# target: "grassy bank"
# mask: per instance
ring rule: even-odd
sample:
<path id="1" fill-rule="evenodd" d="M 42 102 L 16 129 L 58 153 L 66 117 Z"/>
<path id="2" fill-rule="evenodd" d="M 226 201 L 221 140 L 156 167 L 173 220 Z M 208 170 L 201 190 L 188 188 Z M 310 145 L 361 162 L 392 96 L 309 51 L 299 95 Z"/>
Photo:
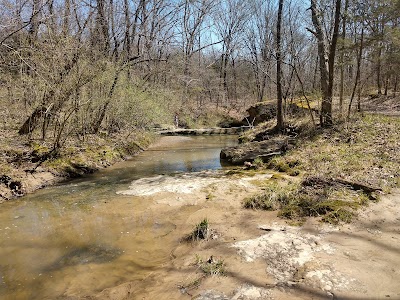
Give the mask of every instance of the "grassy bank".
<path id="1" fill-rule="evenodd" d="M 400 118 L 380 115 L 367 114 L 349 122 L 339 124 L 329 129 L 310 129 L 306 132 L 300 133 L 295 147 L 287 152 L 282 156 L 274 158 L 268 163 L 264 167 L 276 170 L 288 176 L 276 176 L 279 180 L 266 182 L 262 194 L 244 200 L 244 206 L 248 208 L 271 210 L 278 210 L 281 217 L 301 222 L 306 216 L 319 217 L 324 221 L 331 223 L 350 222 L 356 215 L 356 210 L 372 201 L 378 201 L 380 191 L 388 193 L 392 188 L 400 186 L 400 158 L 398 154 L 400 147 Z"/>
<path id="2" fill-rule="evenodd" d="M 137 131 L 127 133 L 123 132 L 109 135 L 108 134 L 86 135 L 85 140 L 69 139 L 64 147 L 55 152 L 52 149 L 51 145 L 43 141 L 18 137 L 10 131 L 3 131 L 3 138 L 0 147 L 3 154 L 0 158 L 0 202 L 24 195 L 38 189 L 72 177 L 78 177 L 106 167 L 130 157 L 142 151 L 155 139 L 155 135 L 147 131 Z"/>

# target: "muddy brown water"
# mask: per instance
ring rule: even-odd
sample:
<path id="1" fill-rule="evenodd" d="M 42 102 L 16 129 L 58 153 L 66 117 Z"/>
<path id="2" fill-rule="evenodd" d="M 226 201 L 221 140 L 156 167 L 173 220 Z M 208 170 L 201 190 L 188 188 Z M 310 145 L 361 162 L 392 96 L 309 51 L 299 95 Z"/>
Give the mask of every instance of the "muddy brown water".
<path id="1" fill-rule="evenodd" d="M 166 214 L 161 210 L 148 209 L 152 198 L 145 197 L 116 195 L 116 191 L 125 190 L 132 181 L 140 178 L 163 174 L 170 175 L 212 169 L 222 168 L 219 158 L 221 148 L 236 144 L 237 136 L 208 136 L 206 137 L 164 137 L 158 145 L 128 161 L 120 163 L 85 178 L 42 190 L 18 200 L 2 204 L 0 211 L 0 299 L 62 299 L 75 296 L 93 295 L 107 288 L 129 281 L 145 279 L 152 271 L 162 267 L 170 258 L 171 251 L 178 245 L 180 233 L 176 233 L 176 221 L 190 213 L 196 208 L 189 206 L 184 206 L 176 210 L 174 214 Z"/>

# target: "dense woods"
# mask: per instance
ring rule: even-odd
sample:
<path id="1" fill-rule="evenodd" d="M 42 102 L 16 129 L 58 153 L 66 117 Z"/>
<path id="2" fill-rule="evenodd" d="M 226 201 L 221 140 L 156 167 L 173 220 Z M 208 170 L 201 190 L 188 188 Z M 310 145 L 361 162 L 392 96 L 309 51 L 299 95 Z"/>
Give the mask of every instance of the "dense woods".
<path id="1" fill-rule="evenodd" d="M 111 133 L 122 129 L 147 128 L 159 124 L 172 123 L 175 113 L 188 123 L 209 112 L 231 113 L 241 111 L 256 102 L 277 99 L 283 104 L 283 115 L 286 103 L 303 100 L 320 110 L 320 124 L 327 127 L 339 116 L 351 116 L 351 109 L 356 101 L 360 110 L 362 96 L 380 94 L 396 94 L 398 87 L 398 70 L 400 63 L 400 2 L 396 0 L 374 0 L 356 1 L 342 0 L 281 1 L 197 0 L 92 0 L 88 1 L 66 0 L 1 0 L 0 57 L 0 95 L 4 120 L 12 119 L 18 126 L 19 134 L 50 140 L 56 148 L 62 146 L 67 136 L 84 140 L 86 135 L 104 130 Z M 283 127 L 283 116 L 277 124 Z"/>

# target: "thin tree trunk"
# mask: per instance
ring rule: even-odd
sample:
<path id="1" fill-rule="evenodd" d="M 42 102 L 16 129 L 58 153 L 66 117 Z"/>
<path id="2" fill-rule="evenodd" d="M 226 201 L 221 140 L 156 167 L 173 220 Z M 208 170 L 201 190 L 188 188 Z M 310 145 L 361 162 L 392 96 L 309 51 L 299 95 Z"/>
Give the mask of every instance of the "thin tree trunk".
<path id="1" fill-rule="evenodd" d="M 349 0 L 345 0 L 345 5 L 344 12 L 342 18 L 342 32 L 341 36 L 342 44 L 340 56 L 340 83 L 339 102 L 339 106 L 340 116 L 342 116 L 343 112 L 343 107 L 344 87 L 344 57 L 345 49 L 346 29 L 347 14 L 348 8 L 348 4 Z"/>
<path id="2" fill-rule="evenodd" d="M 357 87 L 360 83 L 359 84 L 360 78 L 361 63 L 362 57 L 363 48 L 364 38 L 364 26 L 363 25 L 361 33 L 360 46 L 359 51 L 357 59 L 357 66 L 356 77 L 353 89 L 350 100 L 349 106 L 348 108 L 347 119 L 350 119 L 351 112 L 351 108 L 352 104 L 357 88 Z"/>
<path id="3" fill-rule="evenodd" d="M 63 37 L 67 37 L 69 33 L 70 21 L 70 13 L 71 15 L 70 8 L 70 0 L 65 0 L 64 3 L 64 13 L 62 27 L 62 35 Z"/>
<path id="4" fill-rule="evenodd" d="M 282 81 L 281 74 L 282 76 L 281 63 L 281 36 L 282 16 L 283 4 L 283 0 L 279 0 L 278 14 L 277 29 L 277 41 L 276 50 L 277 72 L 277 122 L 276 129 L 279 131 L 283 131 L 284 127 L 283 113 L 282 92 Z"/>
<path id="5" fill-rule="evenodd" d="M 378 95 L 381 95 L 382 93 L 381 75 L 381 59 L 382 51 L 380 43 L 378 43 L 378 51 L 376 67 L 376 76 L 378 92 Z"/>
<path id="6" fill-rule="evenodd" d="M 311 107 L 310 102 L 306 94 L 304 87 L 304 85 L 301 79 L 297 70 L 296 66 L 294 65 L 293 67 L 297 78 L 300 84 L 301 90 L 302 88 L 302 93 L 306 101 L 307 105 L 310 115 L 314 127 L 316 126 L 312 108 Z"/>
<path id="7" fill-rule="evenodd" d="M 121 70 L 122 72 L 122 67 L 120 70 L 117 70 L 116 74 L 115 74 L 113 82 L 111 87 L 107 96 L 107 100 L 104 104 L 99 113 L 98 117 L 93 123 L 92 128 L 92 132 L 94 133 L 98 133 L 99 130 L 102 122 L 103 122 L 107 109 L 111 101 L 111 99 L 115 90 L 116 85 L 118 81 Z"/>
<path id="8" fill-rule="evenodd" d="M 101 36 L 100 40 L 102 49 L 107 54 L 110 48 L 108 29 L 108 24 L 107 20 L 105 16 L 105 0 L 97 0 L 97 16 L 96 20 L 97 34 Z"/>
<path id="9" fill-rule="evenodd" d="M 312 89 L 313 90 L 317 89 L 316 88 L 316 81 L 319 63 L 319 59 L 318 54 L 316 57 L 315 66 L 313 74 Z"/>
<path id="10" fill-rule="evenodd" d="M 386 74 L 385 79 L 384 94 L 386 96 L 388 95 L 388 91 L 389 87 L 390 77 L 389 75 L 391 70 L 390 71 L 390 67 L 388 72 L 387 73 L 389 74 Z"/>
<path id="11" fill-rule="evenodd" d="M 237 101 L 237 72 L 235 66 L 235 59 L 232 59 L 232 64 L 233 80 L 233 98 L 235 105 Z"/>
<path id="12" fill-rule="evenodd" d="M 115 23 L 114 16 L 115 18 L 114 9 L 114 5 L 113 0 L 110 0 L 109 3 L 110 7 L 109 12 L 109 18 L 111 25 L 111 32 L 114 43 L 113 49 L 112 51 L 113 55 L 115 58 L 115 60 L 118 60 L 119 52 L 118 53 L 119 43 L 115 30 Z"/>
<path id="13" fill-rule="evenodd" d="M 29 36 L 30 43 L 32 43 L 36 40 L 39 27 L 40 17 L 41 17 L 39 13 L 41 9 L 41 1 L 39 0 L 33 0 L 33 5 L 31 17 L 30 21 Z"/>
<path id="14" fill-rule="evenodd" d="M 123 47 L 125 52 L 123 56 L 128 60 L 131 54 L 131 47 L 130 28 L 130 24 L 129 5 L 128 0 L 124 0 L 124 7 L 125 25 L 124 42 Z M 127 75 L 129 81 L 131 77 L 131 75 L 130 70 L 131 69 L 127 68 Z"/>

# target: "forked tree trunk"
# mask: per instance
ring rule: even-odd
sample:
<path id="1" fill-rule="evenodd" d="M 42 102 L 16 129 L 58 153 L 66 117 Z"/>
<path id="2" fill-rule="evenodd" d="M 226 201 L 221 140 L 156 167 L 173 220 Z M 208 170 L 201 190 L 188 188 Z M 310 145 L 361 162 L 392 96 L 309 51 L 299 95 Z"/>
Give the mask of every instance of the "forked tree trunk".
<path id="1" fill-rule="evenodd" d="M 98 133 L 105 116 L 112 97 L 114 93 L 119 77 L 120 74 L 123 69 L 122 66 L 116 73 L 111 87 L 107 96 L 107 99 L 103 106 L 100 110 L 97 117 L 92 124 L 91 128 L 92 133 Z"/>
<path id="2" fill-rule="evenodd" d="M 341 0 L 335 0 L 335 13 L 333 33 L 330 45 L 328 51 L 328 42 L 324 33 L 320 18 L 320 13 L 317 8 L 315 0 L 311 0 L 312 23 L 313 23 L 315 30 L 314 34 L 317 40 L 321 83 L 321 88 L 323 97 L 321 107 L 320 122 L 322 127 L 327 127 L 333 125 L 332 112 L 332 101 L 333 91 L 334 71 L 334 67 L 336 48 L 338 37 L 339 26 L 340 20 Z"/>

